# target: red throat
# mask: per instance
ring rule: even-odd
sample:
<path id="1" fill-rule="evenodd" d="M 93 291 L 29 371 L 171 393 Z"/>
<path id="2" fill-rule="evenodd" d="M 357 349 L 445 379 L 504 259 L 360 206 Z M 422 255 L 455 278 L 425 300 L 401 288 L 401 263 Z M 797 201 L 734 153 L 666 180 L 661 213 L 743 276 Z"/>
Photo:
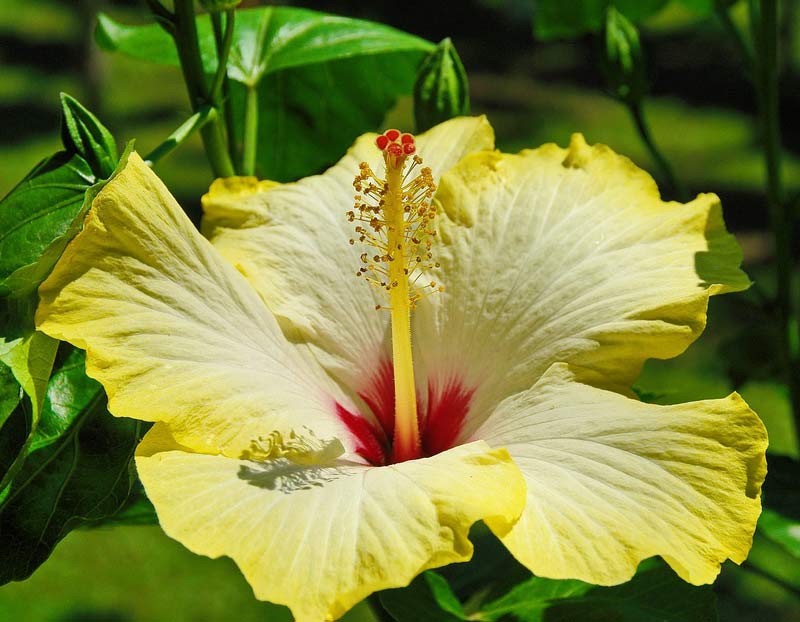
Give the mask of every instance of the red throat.
<path id="1" fill-rule="evenodd" d="M 393 377 L 393 365 L 388 359 L 384 359 L 359 395 L 372 412 L 374 419 L 369 419 L 359 412 L 352 412 L 336 402 L 336 414 L 352 434 L 356 442 L 356 453 L 373 465 L 383 465 L 400 462 L 393 454 L 391 443 L 393 437 L 395 396 Z M 451 377 L 446 381 L 428 379 L 427 404 L 419 403 L 421 448 L 418 455 L 403 458 L 404 460 L 431 456 L 452 448 L 457 442 L 474 395 L 474 388 L 467 387 L 460 378 Z"/>

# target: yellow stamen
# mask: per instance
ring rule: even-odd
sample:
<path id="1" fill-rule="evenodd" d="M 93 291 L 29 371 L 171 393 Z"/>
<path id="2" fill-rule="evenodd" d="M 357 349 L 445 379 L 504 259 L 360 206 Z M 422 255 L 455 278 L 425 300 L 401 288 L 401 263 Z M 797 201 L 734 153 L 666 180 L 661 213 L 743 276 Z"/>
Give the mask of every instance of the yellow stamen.
<path id="1" fill-rule="evenodd" d="M 355 208 L 347 213 L 348 221 L 364 223 L 355 227 L 358 241 L 369 245 L 375 252 L 361 253 L 361 266 L 355 274 L 388 293 L 391 320 L 395 399 L 395 419 L 392 460 L 398 462 L 421 456 L 421 449 L 413 365 L 410 316 L 418 301 L 428 292 L 444 290 L 433 281 L 425 279 L 422 287 L 414 285 L 424 272 L 437 266 L 432 260 L 431 239 L 436 233 L 432 224 L 437 210 L 430 202 L 435 189 L 430 169 L 424 167 L 414 174 L 422 162 L 421 157 L 383 148 L 386 167 L 385 179 L 378 178 L 366 163 L 361 163 L 359 175 L 355 179 Z M 376 309 L 386 309 L 381 304 Z"/>

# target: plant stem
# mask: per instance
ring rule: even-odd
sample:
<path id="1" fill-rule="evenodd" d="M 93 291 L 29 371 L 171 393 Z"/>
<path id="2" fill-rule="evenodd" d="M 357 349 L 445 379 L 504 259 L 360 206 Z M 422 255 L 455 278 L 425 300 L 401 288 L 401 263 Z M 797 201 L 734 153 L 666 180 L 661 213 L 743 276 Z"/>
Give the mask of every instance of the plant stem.
<path id="1" fill-rule="evenodd" d="M 210 106 L 205 106 L 193 115 L 185 122 L 178 127 L 169 137 L 144 158 L 145 162 L 150 166 L 167 155 L 172 151 L 179 146 L 196 131 L 200 129 L 217 118 L 217 113 L 216 109 Z"/>
<path id="2" fill-rule="evenodd" d="M 221 95 L 218 91 L 219 85 L 215 81 L 215 85 L 212 89 L 215 99 L 221 107 L 225 123 L 225 127 L 228 144 L 228 152 L 236 170 L 240 172 L 241 168 L 239 160 L 239 143 L 235 129 L 234 115 L 230 97 L 230 80 L 227 74 L 227 63 L 233 38 L 236 9 L 231 9 L 225 12 L 225 28 L 223 28 L 221 13 L 212 13 L 211 16 L 217 48 L 219 66 L 226 66 L 225 72 L 220 75 L 218 70 L 217 78 L 221 78 Z M 224 62 L 222 62 L 222 51 L 224 51 Z"/>
<path id="3" fill-rule="evenodd" d="M 197 112 L 204 106 L 213 104 L 207 86 L 199 48 L 193 0 L 174 0 L 174 20 L 175 28 L 174 37 L 180 60 L 184 78 L 189 94 L 193 111 Z M 235 174 L 225 143 L 219 122 L 215 120 L 202 127 L 201 131 L 204 147 L 214 175 L 218 177 L 231 176 Z"/>
<path id="4" fill-rule="evenodd" d="M 777 282 L 776 305 L 782 341 L 781 357 L 787 376 L 792 404 L 796 432 L 800 434 L 800 364 L 797 345 L 798 326 L 794 311 L 792 235 L 794 220 L 791 208 L 784 202 L 782 180 L 779 111 L 778 58 L 777 49 L 778 35 L 777 0 L 750 0 L 751 27 L 755 44 L 755 83 L 764 151 L 767 183 L 766 193 L 770 222 L 774 238 L 777 267 Z"/>
<path id="5" fill-rule="evenodd" d="M 216 104 L 218 109 L 223 110 L 219 99 L 221 94 L 224 81 L 227 76 L 227 63 L 233 39 L 235 20 L 235 10 L 228 10 L 226 14 L 224 34 L 220 37 L 219 32 L 221 29 L 221 18 L 219 13 L 212 13 L 211 17 L 214 24 L 215 35 L 217 36 L 217 52 L 218 64 L 217 71 L 214 78 L 210 92 L 212 101 Z"/>
<path id="6" fill-rule="evenodd" d="M 680 200 L 685 200 L 689 197 L 685 188 L 678 180 L 675 176 L 671 166 L 667 160 L 658 148 L 653 138 L 645 117 L 642 103 L 627 105 L 638 131 L 650 154 L 659 170 L 661 176 L 667 183 L 670 188 Z"/>
<path id="7" fill-rule="evenodd" d="M 255 86 L 251 85 L 246 85 L 243 149 L 242 170 L 242 175 L 253 175 L 255 171 L 255 166 L 258 126 L 258 110 L 257 91 Z"/>

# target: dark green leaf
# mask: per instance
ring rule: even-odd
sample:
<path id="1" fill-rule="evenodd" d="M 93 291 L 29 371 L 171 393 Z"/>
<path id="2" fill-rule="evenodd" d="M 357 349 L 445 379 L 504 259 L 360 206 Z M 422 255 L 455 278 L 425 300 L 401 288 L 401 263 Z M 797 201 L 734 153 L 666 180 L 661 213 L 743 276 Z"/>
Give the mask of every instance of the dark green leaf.
<path id="1" fill-rule="evenodd" d="M 376 128 L 400 95 L 411 93 L 418 63 L 434 47 L 429 42 L 380 24 L 287 7 L 261 7 L 237 12 L 233 45 L 228 63 L 228 76 L 235 81 L 231 100 L 237 124 L 237 138 L 242 136 L 245 87 L 257 89 L 259 114 L 257 168 L 261 176 L 284 181 L 311 174 L 334 162 L 359 134 Z M 178 65 L 177 54 L 169 35 L 156 25 L 124 26 L 102 15 L 98 23 L 97 38 L 103 46 L 143 60 Z M 199 40 L 206 72 L 211 73 L 216 69 L 216 51 L 212 28 L 206 15 L 198 19 Z"/>
<path id="2" fill-rule="evenodd" d="M 67 243 L 80 229 L 91 202 L 108 180 L 98 180 L 85 160 L 76 154 L 59 152 L 41 163 L 0 202 L 0 297 L 9 296 L 18 300 L 14 303 L 4 302 L 0 308 L 0 344 L 18 319 L 26 317 L 16 306 L 25 306 L 25 300 L 31 301 L 28 307 L 35 308 L 37 302 L 35 290 L 56 263 Z M 124 164 L 133 148 L 132 142 L 127 145 L 119 163 Z"/>
<path id="3" fill-rule="evenodd" d="M 595 32 L 601 29 L 605 9 L 610 4 L 631 21 L 637 22 L 658 12 L 667 4 L 668 0 L 618 0 L 609 3 L 608 0 L 576 0 L 568 2 L 561 0 L 537 0 L 534 18 L 534 34 L 538 39 L 573 38 L 588 32 Z"/>
<path id="4" fill-rule="evenodd" d="M 657 620 L 661 622 L 712 622 L 717 619 L 715 595 L 710 586 L 697 587 L 684 583 L 665 563 L 653 560 L 644 563 L 630 582 L 614 587 L 600 587 L 573 580 L 560 581 L 535 577 L 517 586 L 506 595 L 482 608 L 478 619 L 492 621 L 507 617 L 526 622 L 603 622 L 611 620 L 618 622 L 640 622 L 644 620 Z"/>
<path id="5" fill-rule="evenodd" d="M 439 572 L 445 577 L 456 594 L 468 605 L 474 608 L 487 601 L 493 600 L 506 593 L 514 586 L 531 577 L 530 571 L 517 561 L 491 531 L 480 521 L 470 529 L 469 539 L 474 545 L 473 557 L 469 562 L 454 564 L 441 568 Z"/>
<path id="6" fill-rule="evenodd" d="M 112 516 L 125 504 L 135 480 L 131 459 L 141 434 L 142 423 L 131 420 L 114 418 L 106 411 L 104 394 L 97 383 L 87 378 L 84 371 L 84 353 L 68 348 L 68 354 L 53 375 L 48 387 L 40 425 L 35 432 L 28 456 L 0 506 L 0 583 L 26 578 L 47 558 L 56 544 L 73 528 Z"/>
<path id="7" fill-rule="evenodd" d="M 22 398 L 21 388 L 9 367 L 4 365 L 0 365 L 0 430 L 11 414 L 16 409 Z"/>
<path id="8" fill-rule="evenodd" d="M 288 181 L 319 172 L 336 161 L 359 134 L 376 129 L 400 93 L 410 93 L 419 58 L 406 54 L 384 54 L 309 66 L 268 75 L 258 85 L 259 106 L 266 112 L 259 117 L 257 167 L 259 175 L 278 181 Z M 234 83 L 232 97 L 234 102 L 243 101 L 245 88 Z"/>
<path id="9" fill-rule="evenodd" d="M 83 205 L 85 193 L 97 180 L 88 163 L 79 155 L 60 152 L 42 162 L 0 202 L 0 295 L 33 288 L 44 278 L 56 261 L 68 239 L 68 234 Z"/>
<path id="10" fill-rule="evenodd" d="M 16 379 L 10 367 L 0 364 L 0 480 L 8 472 L 21 452 L 24 444 L 30 433 L 30 408 L 23 403 L 24 393 Z"/>
<path id="11" fill-rule="evenodd" d="M 158 525 L 158 518 L 154 507 L 147 497 L 141 482 L 137 479 L 128 500 L 122 508 L 116 513 L 91 526 L 103 527 L 114 525 Z"/>
<path id="12" fill-rule="evenodd" d="M 62 141 L 66 150 L 71 153 L 76 153 L 86 161 L 95 175 L 103 180 L 113 173 L 117 163 L 117 148 L 114 138 L 105 126 L 88 110 L 75 99 L 66 93 L 61 93 L 62 117 Z"/>
<path id="13" fill-rule="evenodd" d="M 41 332 L 33 330 L 21 339 L 15 341 L 15 345 L 0 356 L 0 361 L 8 367 L 21 388 L 27 397 L 25 404 L 30 406 L 24 409 L 26 437 L 21 445 L 14 444 L 5 447 L 6 452 L 3 457 L 4 469 L 0 478 L 0 490 L 5 496 L 9 485 L 19 472 L 33 444 L 41 417 L 45 400 L 45 395 L 59 342 Z M 15 451 L 16 455 L 8 451 Z"/>
<path id="14" fill-rule="evenodd" d="M 408 587 L 380 592 L 380 601 L 383 606 L 397 622 L 458 622 L 467 619 L 459 601 L 444 578 L 431 570 L 417 577 Z"/>

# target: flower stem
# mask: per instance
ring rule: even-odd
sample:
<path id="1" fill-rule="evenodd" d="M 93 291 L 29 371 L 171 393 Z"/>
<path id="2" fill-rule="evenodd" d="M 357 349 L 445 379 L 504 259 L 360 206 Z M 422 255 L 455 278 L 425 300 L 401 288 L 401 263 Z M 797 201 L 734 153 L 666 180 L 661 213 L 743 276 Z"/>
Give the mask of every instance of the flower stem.
<path id="1" fill-rule="evenodd" d="M 784 202 L 782 180 L 779 111 L 778 58 L 777 51 L 778 33 L 777 0 L 749 0 L 751 26 L 755 48 L 754 80 L 758 102 L 758 111 L 764 149 L 767 184 L 767 201 L 770 223 L 774 238 L 777 267 L 777 282 L 776 303 L 782 343 L 781 359 L 788 379 L 796 432 L 800 434 L 800 360 L 797 341 L 798 329 L 797 318 L 794 312 L 792 237 L 794 218 L 789 205 Z"/>
<path id="2" fill-rule="evenodd" d="M 164 141 L 144 158 L 145 162 L 150 166 L 160 160 L 186 141 L 196 131 L 200 129 L 217 118 L 217 113 L 216 109 L 210 106 L 204 106 L 182 124 Z"/>
<path id="3" fill-rule="evenodd" d="M 688 198 L 688 194 L 685 188 L 676 177 L 670 164 L 659 149 L 654 140 L 645 116 L 642 102 L 630 104 L 628 108 L 641 138 L 647 148 L 657 167 L 661 176 L 666 182 L 670 188 L 680 200 L 684 201 Z"/>
<path id="4" fill-rule="evenodd" d="M 242 175 L 253 175 L 255 171 L 255 167 L 258 127 L 258 100 L 256 87 L 252 85 L 246 85 L 245 107 L 242 170 Z"/>
<path id="5" fill-rule="evenodd" d="M 212 104 L 206 81 L 199 48 L 193 0 L 174 0 L 174 37 L 180 60 L 183 74 L 194 113 L 207 105 Z M 218 118 L 202 127 L 200 131 L 206 153 L 215 176 L 222 177 L 234 175 L 234 169 L 227 151 Z"/>

